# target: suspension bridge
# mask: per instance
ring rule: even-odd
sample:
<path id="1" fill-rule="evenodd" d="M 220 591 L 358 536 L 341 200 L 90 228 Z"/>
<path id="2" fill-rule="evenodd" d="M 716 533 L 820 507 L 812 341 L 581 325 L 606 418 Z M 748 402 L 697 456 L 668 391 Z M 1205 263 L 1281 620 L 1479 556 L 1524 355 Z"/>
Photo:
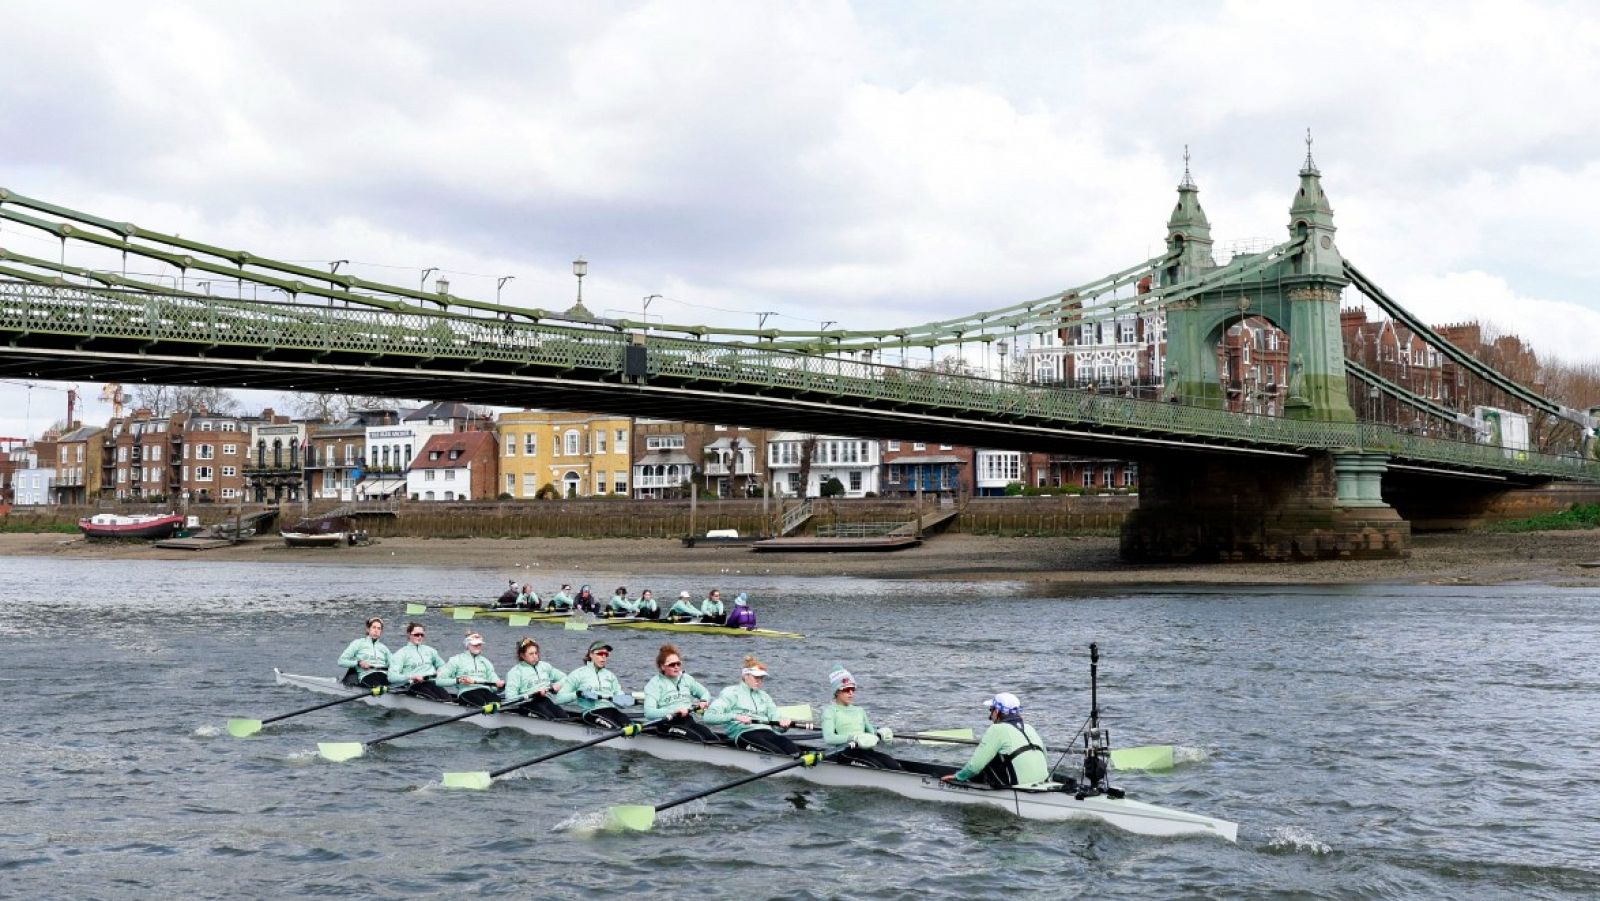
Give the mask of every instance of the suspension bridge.
<path id="1" fill-rule="evenodd" d="M 1507 378 L 1438 336 L 1338 253 L 1331 208 L 1308 144 L 1283 243 L 1218 263 L 1197 188 L 1186 167 L 1167 227 L 1166 252 L 1110 275 L 999 309 L 904 328 L 789 330 L 596 318 L 579 304 L 565 311 L 526 308 L 452 294 L 387 284 L 166 234 L 0 189 L 0 377 L 206 385 L 250 389 L 452 399 L 497 406 L 559 408 L 837 434 L 1129 458 L 1141 462 L 1141 508 L 1124 529 L 1123 552 L 1128 559 L 1282 559 L 1397 555 L 1409 546 L 1408 514 L 1428 515 L 1429 499 L 1493 498 L 1513 488 L 1561 481 L 1600 484 L 1595 412 L 1569 408 Z M 1571 454 L 1513 450 L 1476 440 L 1473 416 L 1412 393 L 1344 358 L 1339 301 L 1347 287 L 1363 295 L 1458 366 L 1533 410 L 1569 423 L 1584 437 Z M 1166 319 L 1166 371 L 1160 398 L 1139 398 L 969 375 L 932 365 L 940 349 L 1159 313 Z M 1218 342 L 1245 310 L 1286 332 L 1293 361 L 1282 416 L 1227 410 L 1218 369 Z M 1455 428 L 1460 441 L 1357 419 L 1347 398 L 1352 378 Z M 47 235 L 60 243 L 54 260 L 5 247 L 7 231 Z M 170 269 L 169 284 L 127 274 L 129 261 Z M 120 267 L 73 265 L 79 253 L 120 260 Z M 1413 510 L 1397 510 L 1388 497 L 1404 497 Z"/>

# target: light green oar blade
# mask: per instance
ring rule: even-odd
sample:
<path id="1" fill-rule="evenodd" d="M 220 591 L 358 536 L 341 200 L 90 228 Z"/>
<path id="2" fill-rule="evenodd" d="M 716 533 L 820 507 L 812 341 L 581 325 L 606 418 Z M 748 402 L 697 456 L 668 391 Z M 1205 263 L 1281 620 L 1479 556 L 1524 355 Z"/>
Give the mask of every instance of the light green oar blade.
<path id="1" fill-rule="evenodd" d="M 974 730 L 967 728 L 957 728 L 959 729 L 929 730 L 917 733 L 919 741 L 935 741 L 940 738 L 951 739 L 964 742 L 975 740 Z"/>
<path id="2" fill-rule="evenodd" d="M 812 708 L 808 705 L 802 704 L 777 707 L 778 719 L 802 722 L 808 722 L 813 719 Z"/>
<path id="3" fill-rule="evenodd" d="M 363 756 L 365 745 L 360 742 L 347 742 L 341 743 L 323 742 L 318 744 L 319 756 L 332 762 L 342 762 Z"/>
<path id="4" fill-rule="evenodd" d="M 234 718 L 227 721 L 226 729 L 234 738 L 242 738 L 251 736 L 260 732 L 263 726 L 261 720 Z"/>
<path id="5" fill-rule="evenodd" d="M 487 772 L 448 772 L 443 774 L 443 785 L 448 788 L 455 788 L 479 790 L 487 790 L 492 783 L 492 776 Z"/>
<path id="6" fill-rule="evenodd" d="M 427 613 L 427 607 L 421 604 L 409 603 L 406 606 L 405 613 L 408 615 L 421 615 Z"/>
<path id="7" fill-rule="evenodd" d="M 655 822 L 656 812 L 655 807 L 648 805 L 621 805 L 610 807 L 608 811 L 608 825 L 615 829 L 628 829 L 638 831 L 649 831 Z"/>
<path id="8" fill-rule="evenodd" d="M 575 631 L 585 631 L 589 629 L 589 624 L 586 622 L 569 620 L 564 625 L 564 630 Z"/>
<path id="9" fill-rule="evenodd" d="M 521 627 L 529 625 L 532 620 L 531 615 L 513 615 L 508 618 L 508 625 L 512 627 Z"/>
<path id="10" fill-rule="evenodd" d="M 456 620 L 473 620 L 475 612 L 474 608 L 461 607 L 455 607 L 452 611 L 452 617 Z"/>
<path id="11" fill-rule="evenodd" d="M 1174 745 L 1144 746 L 1111 750 L 1110 756 L 1111 763 L 1117 770 L 1166 770 L 1174 767 Z"/>

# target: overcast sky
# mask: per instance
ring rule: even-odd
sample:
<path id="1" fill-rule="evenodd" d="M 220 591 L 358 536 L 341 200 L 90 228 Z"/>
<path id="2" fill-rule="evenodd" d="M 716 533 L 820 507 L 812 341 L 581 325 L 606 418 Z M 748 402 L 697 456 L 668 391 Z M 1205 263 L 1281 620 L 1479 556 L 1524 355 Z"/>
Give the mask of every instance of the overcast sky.
<path id="1" fill-rule="evenodd" d="M 586 256 L 585 305 L 600 315 L 638 316 L 643 295 L 666 320 L 755 325 L 762 310 L 778 328 L 910 324 L 1008 305 L 1130 266 L 1159 250 L 1186 146 L 1217 240 L 1283 239 L 1309 126 L 1345 256 L 1430 322 L 1484 318 L 1527 337 L 1544 356 L 1600 361 L 1599 253 L 1592 218 L 1600 198 L 1600 12 L 1584 3 L 1165 3 L 1109 5 L 1056 3 L 565 3 L 279 2 L 267 4 L 81 2 L 15 5 L 0 32 L 0 187 L 81 210 L 283 259 L 322 262 L 346 258 L 361 276 L 414 286 L 424 267 L 441 267 L 456 293 L 492 300 L 501 275 L 506 303 L 565 309 L 575 295 L 570 260 Z M 34 435 L 65 413 L 64 386 L 0 384 L 0 435 Z M 0 247 L 51 257 L 56 242 L 0 223 Z M 90 402 L 83 418 L 102 423 L 109 409 Z"/>

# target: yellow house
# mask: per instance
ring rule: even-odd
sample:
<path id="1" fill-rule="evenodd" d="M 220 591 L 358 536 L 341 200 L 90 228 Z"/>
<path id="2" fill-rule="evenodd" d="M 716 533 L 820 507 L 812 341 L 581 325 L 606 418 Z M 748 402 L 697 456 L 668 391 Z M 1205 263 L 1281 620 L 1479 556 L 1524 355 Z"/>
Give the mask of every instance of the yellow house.
<path id="1" fill-rule="evenodd" d="M 501 491 L 519 499 L 547 497 L 629 496 L 631 465 L 631 418 L 579 413 L 544 411 L 518 411 L 499 416 Z"/>

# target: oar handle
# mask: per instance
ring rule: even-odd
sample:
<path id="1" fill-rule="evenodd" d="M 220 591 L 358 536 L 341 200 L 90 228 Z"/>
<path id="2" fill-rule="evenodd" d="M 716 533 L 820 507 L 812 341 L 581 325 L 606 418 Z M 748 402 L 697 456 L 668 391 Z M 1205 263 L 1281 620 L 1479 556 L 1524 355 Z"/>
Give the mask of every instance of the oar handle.
<path id="1" fill-rule="evenodd" d="M 784 728 L 797 729 L 809 731 L 814 731 L 820 728 L 817 723 L 793 720 L 789 721 L 789 726 L 785 727 L 780 725 L 780 721 L 751 718 L 751 724 L 772 726 L 780 729 Z"/>
<path id="2" fill-rule="evenodd" d="M 912 733 L 895 733 L 895 738 L 900 738 L 930 742 L 969 745 L 977 745 L 981 742 L 977 739 L 970 739 L 941 736 L 937 734 L 910 732 Z"/>
<path id="3" fill-rule="evenodd" d="M 345 703 L 366 698 L 379 696 L 387 692 L 387 686 L 376 686 L 363 693 L 340 698 L 284 714 L 264 719 L 260 721 L 263 725 Z"/>

